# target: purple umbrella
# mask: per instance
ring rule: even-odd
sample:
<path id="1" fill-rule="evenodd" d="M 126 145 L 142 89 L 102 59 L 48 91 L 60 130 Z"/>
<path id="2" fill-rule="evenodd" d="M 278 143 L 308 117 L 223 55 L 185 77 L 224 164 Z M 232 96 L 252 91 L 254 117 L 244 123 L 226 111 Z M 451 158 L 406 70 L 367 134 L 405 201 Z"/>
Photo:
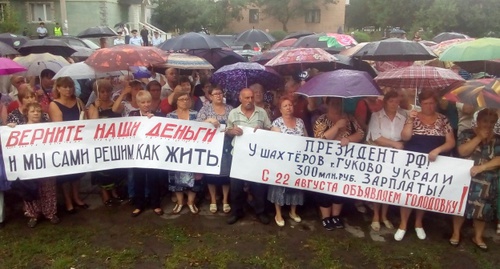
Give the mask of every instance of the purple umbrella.
<path id="1" fill-rule="evenodd" d="M 322 73 L 315 76 L 298 89 L 297 93 L 309 97 L 337 97 L 346 98 L 370 96 L 378 96 L 382 95 L 380 88 L 378 86 L 367 72 L 341 69 L 334 71 Z"/>
<path id="2" fill-rule="evenodd" d="M 228 91 L 238 93 L 241 89 L 246 88 L 251 85 L 257 83 L 261 84 L 266 90 L 273 90 L 281 87 L 283 82 L 281 76 L 276 72 L 257 63 L 242 62 L 224 66 L 214 73 L 211 78 L 212 83 L 220 85 Z"/>
<path id="3" fill-rule="evenodd" d="M 0 75 L 8 75 L 26 71 L 27 69 L 23 66 L 19 64 L 8 58 L 0 58 Z"/>

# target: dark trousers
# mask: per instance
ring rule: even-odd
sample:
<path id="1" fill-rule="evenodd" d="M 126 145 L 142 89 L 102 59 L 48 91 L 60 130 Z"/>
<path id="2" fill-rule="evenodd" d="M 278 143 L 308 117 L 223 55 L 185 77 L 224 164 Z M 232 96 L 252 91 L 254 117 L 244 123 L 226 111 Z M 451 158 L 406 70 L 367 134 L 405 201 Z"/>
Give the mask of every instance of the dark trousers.
<path id="1" fill-rule="evenodd" d="M 145 190 L 147 184 L 150 192 L 149 194 L 150 202 L 152 208 L 160 208 L 160 182 L 159 171 L 154 169 L 138 168 L 133 168 L 133 177 L 135 192 L 134 201 L 136 208 L 140 209 L 144 209 L 146 207 Z"/>
<path id="2" fill-rule="evenodd" d="M 267 188 L 266 184 L 261 184 L 257 183 L 244 181 L 239 179 L 231 178 L 230 181 L 230 193 L 232 213 L 234 215 L 241 216 L 245 213 L 243 209 L 247 199 L 247 194 L 243 189 L 246 182 L 248 184 L 250 193 L 253 197 L 252 203 L 251 203 L 257 215 L 265 213 L 266 194 Z"/>
<path id="3" fill-rule="evenodd" d="M 144 46 L 149 46 L 148 37 L 142 37 L 143 42 Z"/>

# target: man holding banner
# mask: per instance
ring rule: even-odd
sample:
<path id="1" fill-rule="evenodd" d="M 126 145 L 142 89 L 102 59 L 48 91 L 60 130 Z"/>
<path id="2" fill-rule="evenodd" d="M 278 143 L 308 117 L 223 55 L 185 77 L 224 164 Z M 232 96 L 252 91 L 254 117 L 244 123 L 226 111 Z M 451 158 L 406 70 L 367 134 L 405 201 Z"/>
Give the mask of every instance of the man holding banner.
<path id="1" fill-rule="evenodd" d="M 231 111 L 228 117 L 226 134 L 233 137 L 242 135 L 243 131 L 239 126 L 251 127 L 257 129 L 271 129 L 271 123 L 265 110 L 254 105 L 254 95 L 251 89 L 246 88 L 241 90 L 239 97 L 241 105 Z M 232 214 L 230 218 L 226 222 L 231 225 L 235 223 L 244 216 L 243 208 L 246 198 L 244 190 L 245 181 L 240 180 L 235 178 L 231 178 L 230 187 L 230 191 Z M 269 224 L 270 220 L 265 211 L 266 195 L 267 187 L 263 184 L 252 182 L 245 182 L 248 184 L 250 192 L 253 197 L 253 206 L 256 214 L 260 222 L 264 224 Z"/>

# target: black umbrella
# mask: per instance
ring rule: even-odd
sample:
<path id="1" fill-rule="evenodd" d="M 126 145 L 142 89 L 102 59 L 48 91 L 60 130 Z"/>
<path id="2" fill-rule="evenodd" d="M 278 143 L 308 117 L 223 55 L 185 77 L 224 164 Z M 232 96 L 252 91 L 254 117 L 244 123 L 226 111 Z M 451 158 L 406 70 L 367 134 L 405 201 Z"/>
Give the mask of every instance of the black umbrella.
<path id="1" fill-rule="evenodd" d="M 27 42 L 19 48 L 19 52 L 23 55 L 28 55 L 32 53 L 50 53 L 54 55 L 60 55 L 58 56 L 68 57 L 77 51 L 62 41 L 53 39 L 38 39 L 36 40 L 31 40 Z"/>
<path id="2" fill-rule="evenodd" d="M 251 42 L 266 42 L 271 43 L 276 41 L 274 37 L 267 33 L 261 30 L 256 29 L 253 29 L 242 32 L 236 38 L 235 42 L 240 42 L 244 43 Z"/>
<path id="3" fill-rule="evenodd" d="M 236 53 L 230 49 L 223 48 L 221 49 L 195 49 L 187 51 L 186 53 L 197 56 L 203 58 L 213 65 L 216 70 L 223 66 L 240 62 L 245 62 L 246 60 L 244 57 Z"/>
<path id="4" fill-rule="evenodd" d="M 3 33 L 1 34 L 0 35 L 0 41 L 5 43 L 10 46 L 17 49 L 18 48 L 28 41 L 30 39 L 24 36 L 20 36 L 9 33 Z"/>
<path id="5" fill-rule="evenodd" d="M 298 31 L 300 32 L 291 33 L 284 37 L 283 40 L 294 38 L 298 38 L 297 39 L 304 36 L 314 35 L 316 33 L 309 31 Z"/>
<path id="6" fill-rule="evenodd" d="M 429 48 L 421 43 L 397 38 L 391 38 L 380 41 L 372 42 L 367 44 L 351 56 L 362 60 L 385 61 L 410 61 L 429 60 L 437 57 Z"/>
<path id="7" fill-rule="evenodd" d="M 81 38 L 93 38 L 108 37 L 117 36 L 118 34 L 112 29 L 107 26 L 94 26 L 96 27 L 91 27 L 79 33 L 77 36 Z"/>
<path id="8" fill-rule="evenodd" d="M 228 47 L 222 40 L 215 36 L 191 32 L 170 39 L 158 45 L 158 48 L 170 52 L 177 52 L 182 50 L 199 49 L 210 49 L 223 48 Z"/>
<path id="9" fill-rule="evenodd" d="M 469 39 L 470 37 L 466 35 L 461 33 L 451 32 L 442 32 L 434 37 L 432 40 L 435 42 L 440 43 L 447 40 L 456 39 Z"/>
<path id="10" fill-rule="evenodd" d="M 0 42 L 0 56 L 12 55 L 16 55 L 20 53 L 9 45 L 3 42 Z"/>
<path id="11" fill-rule="evenodd" d="M 362 71 L 366 72 L 373 78 L 377 77 L 377 73 L 372 66 L 368 63 L 362 60 L 343 55 L 337 54 L 333 54 L 338 60 L 334 62 L 334 65 L 336 65 L 336 69 L 345 69 Z"/>

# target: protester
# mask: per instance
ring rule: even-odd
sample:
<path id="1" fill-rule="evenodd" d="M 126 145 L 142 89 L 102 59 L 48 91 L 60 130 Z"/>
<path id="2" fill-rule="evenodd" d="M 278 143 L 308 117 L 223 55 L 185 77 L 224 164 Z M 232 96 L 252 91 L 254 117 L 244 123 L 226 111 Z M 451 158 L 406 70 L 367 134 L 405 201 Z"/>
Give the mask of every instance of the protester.
<path id="1" fill-rule="evenodd" d="M 265 129 L 269 130 L 271 127 L 271 123 L 264 109 L 254 106 L 254 95 L 251 89 L 245 88 L 240 91 L 239 100 L 241 105 L 231 111 L 228 117 L 226 134 L 232 137 L 243 135 L 243 129 L 239 128 L 244 126 L 259 129 Z M 234 224 L 241 218 L 244 216 L 243 206 L 246 200 L 246 194 L 243 189 L 245 184 L 245 181 L 233 178 L 230 179 L 230 188 L 232 215 L 227 221 L 228 224 Z M 246 182 L 246 183 L 253 198 L 253 207 L 260 222 L 264 224 L 269 224 L 270 221 L 265 209 L 266 189 L 267 189 L 265 185 L 253 182 Z"/>
<path id="2" fill-rule="evenodd" d="M 221 163 L 221 171 L 219 175 L 205 175 L 203 180 L 207 183 L 210 196 L 210 205 L 209 209 L 212 214 L 217 212 L 216 190 L 217 186 L 222 186 L 222 193 L 223 213 L 229 213 L 231 209 L 229 202 L 230 181 L 229 176 L 231 161 L 231 137 L 226 135 L 224 140 L 223 153 Z M 200 110 L 197 115 L 197 121 L 203 121 L 211 123 L 217 128 L 222 124 L 226 124 L 228 119 L 229 114 L 233 107 L 223 103 L 224 95 L 222 89 L 218 87 L 214 88 L 209 88 L 208 93 L 212 102 L 205 105 Z"/>
<path id="3" fill-rule="evenodd" d="M 30 184 L 36 187 L 35 192 L 30 199 L 27 197 L 23 197 L 24 202 L 25 216 L 29 217 L 28 227 L 33 228 L 36 226 L 41 215 L 48 219 L 53 224 L 58 224 L 60 220 L 57 215 L 56 179 L 52 177 L 48 178 L 42 178 L 29 180 L 29 183 L 24 184 Z M 42 109 L 40 105 L 36 102 L 30 102 L 23 106 L 23 114 L 26 118 L 25 122 L 20 123 L 33 124 L 42 122 Z M 15 127 L 16 123 L 11 123 L 10 126 Z"/>
<path id="4" fill-rule="evenodd" d="M 157 112 L 161 112 L 160 104 L 161 104 L 161 83 L 155 80 L 151 80 L 146 86 L 146 90 L 150 93 L 152 97 L 151 110 L 153 113 Z"/>
<path id="5" fill-rule="evenodd" d="M 181 76 L 178 82 L 179 85 L 174 88 L 172 93 L 168 95 L 168 97 L 162 100 L 161 105 L 160 103 L 161 112 L 165 114 L 168 114 L 175 110 L 175 104 L 173 99 L 175 95 L 174 94 L 178 92 L 184 92 L 189 94 L 191 99 L 192 93 L 192 86 L 191 82 L 187 76 Z M 193 101 L 196 102 L 196 100 L 191 100 L 191 108 L 193 108 Z M 167 83 L 164 85 L 168 85 L 168 75 L 167 78 Z"/>
<path id="6" fill-rule="evenodd" d="M 403 149 L 428 154 L 429 161 L 435 161 L 438 155 L 448 155 L 455 145 L 455 138 L 451 127 L 447 118 L 443 115 L 436 112 L 438 103 L 438 99 L 435 93 L 429 90 L 423 90 L 418 96 L 422 112 L 412 111 L 407 119 L 401 135 L 402 140 L 406 141 Z M 412 208 L 400 207 L 401 221 L 399 227 L 394 236 L 396 241 L 401 241 L 407 230 L 407 222 L 412 210 Z M 415 231 L 418 238 L 422 240 L 426 238 L 426 234 L 422 222 L 424 214 L 424 210 L 416 210 L 415 225 Z"/>
<path id="7" fill-rule="evenodd" d="M 300 216 L 298 216 L 296 211 L 297 205 L 303 205 L 304 201 L 304 195 L 302 190 L 301 190 L 272 185 L 269 187 L 267 199 L 275 205 L 276 212 L 275 219 L 276 224 L 281 227 L 285 226 L 285 222 L 282 213 L 281 207 L 285 205 L 290 205 L 290 211 L 289 215 L 291 219 L 298 223 L 301 222 Z M 292 135 L 307 136 L 307 132 L 303 121 L 299 118 L 293 117 L 293 104 L 291 99 L 287 97 L 282 97 L 279 102 L 280 112 L 282 116 L 273 121 L 271 130 L 274 131 Z"/>
<path id="8" fill-rule="evenodd" d="M 29 103 L 38 103 L 36 95 L 29 87 L 29 84 L 27 88 L 23 89 L 18 93 L 19 103 L 19 107 L 8 114 L 6 122 L 8 123 L 21 124 L 26 124 L 26 119 L 27 121 L 26 114 L 23 112 Z M 50 122 L 48 115 L 46 113 L 42 113 L 42 117 L 41 122 Z"/>
<path id="9" fill-rule="evenodd" d="M 144 90 L 141 82 L 137 80 L 133 80 L 129 82 L 121 92 L 118 98 L 114 102 L 111 110 L 115 113 L 121 113 L 123 117 L 127 117 L 131 111 L 139 110 L 138 104 L 136 98 L 137 93 L 141 90 Z"/>
<path id="10" fill-rule="evenodd" d="M 76 97 L 75 94 L 74 81 L 68 77 L 61 77 L 56 80 L 53 94 L 55 99 L 49 104 L 49 115 L 52 122 L 71 121 L 82 119 L 82 113 L 85 113 L 83 102 Z M 76 212 L 75 207 L 86 209 L 90 207 L 80 198 L 79 190 L 80 188 L 80 178 L 85 174 L 68 174 L 70 175 L 58 176 L 57 181 L 61 183 L 65 202 L 66 211 L 71 214 Z"/>
<path id="11" fill-rule="evenodd" d="M 314 137 L 329 140 L 339 140 L 341 146 L 346 146 L 349 142 L 360 143 L 364 137 L 364 132 L 354 117 L 345 114 L 342 110 L 342 98 L 328 97 L 326 100 L 327 110 L 326 114 L 321 115 L 316 121 L 314 125 Z M 323 227 L 327 230 L 340 229 L 344 228 L 344 224 L 340 216 L 343 204 L 348 199 L 337 196 L 320 193 L 315 193 L 314 196 L 316 201 L 320 208 Z"/>
<path id="12" fill-rule="evenodd" d="M 405 112 L 399 110 L 400 97 L 398 92 L 394 91 L 389 91 L 384 95 L 383 104 L 383 109 L 370 115 L 370 120 L 368 128 L 367 143 L 383 147 L 388 147 L 398 149 L 403 149 L 404 146 L 401 140 L 401 133 L 406 120 Z M 371 228 L 377 232 L 380 230 L 380 218 L 388 230 L 389 229 L 393 229 L 394 227 L 387 217 L 388 208 L 388 204 L 373 203 L 373 210 L 374 214 L 372 219 Z M 382 209 L 381 213 L 379 212 L 381 207 Z"/>
<path id="13" fill-rule="evenodd" d="M 92 183 L 100 185 L 101 191 L 101 198 L 105 206 L 112 206 L 116 202 L 122 202 L 122 199 L 117 191 L 117 187 L 123 179 L 125 175 L 124 169 L 113 169 L 111 170 L 98 171 L 92 173 Z M 96 94 L 97 98 L 88 108 L 89 119 L 97 119 L 121 117 L 121 114 L 112 111 L 113 101 L 111 100 L 112 86 L 111 82 L 107 79 L 99 79 L 94 84 L 93 90 Z"/>
<path id="14" fill-rule="evenodd" d="M 500 136 L 493 133 L 493 128 L 498 119 L 496 111 L 492 109 L 484 109 L 478 113 L 477 128 L 464 130 L 461 134 L 459 138 L 458 154 L 462 157 L 473 160 L 474 164 L 470 171 L 472 178 L 464 216 L 453 216 L 453 234 L 449 241 L 452 246 L 458 246 L 460 242 L 460 231 L 465 219 L 473 219 L 474 234 L 472 241 L 478 248 L 484 251 L 488 250 L 488 246 L 484 242 L 483 234 L 486 223 L 495 219 L 495 210 L 497 195 L 500 161 Z"/>
<path id="15" fill-rule="evenodd" d="M 163 215 L 165 211 L 161 208 L 160 189 L 160 184 L 159 171 L 155 169 L 151 169 L 146 167 L 147 168 L 133 168 L 133 181 L 135 194 L 134 201 L 135 208 L 131 215 L 132 217 L 136 217 L 142 213 L 146 207 L 145 191 L 147 185 L 149 192 L 149 202 L 155 214 L 159 216 Z M 136 98 L 139 110 L 131 111 L 128 116 L 138 116 L 150 118 L 154 116 L 164 116 L 157 113 L 153 113 L 151 110 L 151 104 L 152 98 L 150 92 L 143 90 L 141 90 L 136 93 Z"/>
<path id="16" fill-rule="evenodd" d="M 166 99 L 173 91 L 175 87 L 179 84 L 179 71 L 175 68 L 169 68 L 165 70 L 165 75 L 166 81 L 165 85 L 162 86 L 161 97 L 162 100 Z"/>
<path id="17" fill-rule="evenodd" d="M 197 214 L 199 211 L 195 203 L 196 193 L 202 191 L 201 176 L 191 172 L 169 171 L 169 191 L 174 192 L 177 200 L 176 206 L 172 210 L 173 214 L 178 214 L 181 212 L 184 205 L 184 192 L 187 192 L 187 205 L 192 214 Z M 197 112 L 190 109 L 192 104 L 192 98 L 190 92 L 186 91 L 179 91 L 174 94 L 173 99 L 173 105 L 175 110 L 168 114 L 167 113 L 167 118 L 186 120 L 196 120 L 197 116 Z"/>

